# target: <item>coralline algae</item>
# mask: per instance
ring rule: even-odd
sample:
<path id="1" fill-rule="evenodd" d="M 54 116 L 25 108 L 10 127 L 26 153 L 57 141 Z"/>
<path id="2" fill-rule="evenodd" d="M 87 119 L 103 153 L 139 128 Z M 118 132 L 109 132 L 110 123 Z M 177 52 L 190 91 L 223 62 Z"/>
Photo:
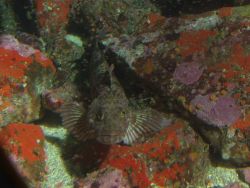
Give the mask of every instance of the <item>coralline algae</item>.
<path id="1" fill-rule="evenodd" d="M 174 72 L 173 77 L 176 81 L 177 80 L 183 84 L 188 85 L 193 84 L 199 80 L 203 72 L 204 68 L 199 64 L 194 62 L 190 63 L 186 63 L 186 62 L 178 65 Z"/>
<path id="2" fill-rule="evenodd" d="M 28 45 L 20 43 L 19 42 L 14 36 L 10 35 L 1 35 L 0 38 L 0 47 L 2 47 L 6 49 L 11 50 L 17 51 L 20 55 L 24 57 L 28 57 L 34 54 L 38 50 L 36 50 L 32 47 Z"/>
<path id="3" fill-rule="evenodd" d="M 196 108 L 195 112 L 199 118 L 200 118 L 210 124 L 221 127 L 228 125 L 230 125 L 236 121 L 241 115 L 241 111 L 239 106 L 238 106 L 233 98 L 229 96 L 221 96 L 219 97 L 215 100 L 211 100 L 211 95 L 207 95 L 203 96 L 201 95 L 197 95 L 191 102 L 191 104 L 195 106 Z"/>

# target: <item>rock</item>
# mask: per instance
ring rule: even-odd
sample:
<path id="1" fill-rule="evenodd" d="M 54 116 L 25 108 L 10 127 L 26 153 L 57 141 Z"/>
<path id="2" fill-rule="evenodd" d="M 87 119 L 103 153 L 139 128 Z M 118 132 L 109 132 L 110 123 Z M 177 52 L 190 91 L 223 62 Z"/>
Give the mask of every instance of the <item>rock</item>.
<path id="1" fill-rule="evenodd" d="M 68 101 L 71 101 L 81 96 L 75 84 L 71 82 L 67 81 L 62 86 L 55 88 L 46 90 L 42 95 L 42 101 L 43 107 L 54 112 L 59 112 L 59 110 L 62 104 Z M 70 91 L 71 92 L 66 92 L 66 91 Z"/>
<path id="2" fill-rule="evenodd" d="M 207 156 L 206 147 L 199 138 L 185 123 L 179 122 L 162 131 L 146 143 L 135 145 L 131 147 L 121 146 L 112 146 L 108 154 L 102 164 L 102 166 L 110 165 L 123 170 L 128 176 L 131 179 L 134 186 L 146 187 L 153 183 L 159 186 L 185 186 L 187 182 L 195 184 L 197 179 L 202 178 L 197 170 L 205 171 L 208 164 L 208 160 Z M 199 168 L 200 163 L 204 163 L 203 169 Z"/>
<path id="3" fill-rule="evenodd" d="M 70 168 L 78 166 L 74 171 L 76 175 L 84 172 L 88 172 L 95 167 L 98 169 L 113 167 L 122 171 L 125 176 L 129 179 L 132 187 L 137 187 L 141 188 L 148 187 L 152 184 L 165 187 L 168 186 L 178 185 L 179 187 L 187 185 L 187 182 L 193 185 L 201 186 L 201 182 L 205 182 L 202 175 L 207 169 L 210 163 L 209 163 L 207 147 L 196 133 L 182 121 L 171 125 L 167 128 L 163 130 L 145 143 L 137 144 L 130 146 L 114 145 L 108 146 L 95 142 L 90 141 L 73 146 L 72 144 L 70 149 L 66 149 L 65 154 L 71 158 Z"/>
<path id="4" fill-rule="evenodd" d="M 250 184 L 250 168 L 249 167 L 242 169 L 238 170 L 239 175 L 243 181 L 247 183 L 249 186 Z"/>
<path id="5" fill-rule="evenodd" d="M 175 112 L 177 111 L 185 118 L 194 124 L 195 128 L 205 137 L 214 149 L 219 158 L 230 163 L 231 159 L 231 165 L 246 166 L 249 162 L 249 154 L 247 140 L 245 135 L 249 134 L 247 121 L 250 112 L 249 107 L 250 102 L 249 93 L 249 75 L 250 69 L 249 64 L 250 58 L 248 44 L 250 39 L 248 30 L 249 22 L 248 5 L 240 7 L 226 7 L 199 15 L 195 15 L 177 18 L 165 18 L 162 22 L 163 16 L 155 15 L 154 20 L 150 14 L 147 18 L 153 20 L 141 25 L 140 34 L 129 35 L 123 32 L 118 35 L 111 37 L 102 39 L 102 44 L 108 49 L 106 54 L 116 58 L 116 66 L 123 72 L 132 72 L 137 75 L 138 79 L 143 80 L 145 85 L 151 92 L 158 93 L 159 104 L 163 103 L 171 110 Z M 235 132 L 239 131 L 243 138 L 237 135 L 233 136 L 231 134 L 236 127 Z M 241 158 L 237 153 L 239 147 Z M 172 24 L 174 19 L 176 20 L 176 24 Z M 123 75 L 123 78 L 129 76 Z M 157 23 L 157 27 L 153 26 Z"/>
<path id="6" fill-rule="evenodd" d="M 206 184 L 207 185 L 203 187 L 235 187 L 246 188 L 249 186 L 240 180 L 238 175 L 235 169 L 223 167 L 216 167 L 212 165 L 211 165 L 206 172 L 205 177 L 206 175 L 206 181 L 205 179 Z"/>
<path id="7" fill-rule="evenodd" d="M 56 2 L 52 2 L 48 0 L 39 0 L 35 2 L 35 10 L 38 21 L 39 27 L 39 32 L 43 40 L 46 44 L 46 50 L 49 55 L 56 63 L 60 68 L 68 74 L 72 73 L 72 67 L 75 65 L 73 61 L 80 59 L 84 52 L 84 45 L 79 36 L 75 36 L 74 35 L 74 39 L 78 38 L 78 43 L 69 40 L 69 36 L 73 36 L 67 33 L 66 28 L 68 24 L 70 16 L 71 8 L 73 5 L 73 3 L 77 3 L 77 1 L 69 0 L 60 0 Z M 83 45 L 79 45 L 79 41 L 81 44 Z"/>
<path id="8" fill-rule="evenodd" d="M 249 28 L 250 6 L 230 7 L 224 7 L 200 14 L 190 15 L 181 13 L 179 17 L 165 17 L 166 12 L 161 13 L 157 7 L 157 3 L 185 6 L 187 2 L 181 0 L 176 2 L 170 1 L 113 0 L 109 1 L 96 0 L 74 1 L 69 0 L 52 3 L 47 0 L 39 0 L 35 2 L 39 26 L 39 32 L 46 44 L 46 50 L 55 61 L 70 76 L 74 75 L 71 64 L 82 56 L 84 45 L 80 37 L 67 33 L 66 29 L 68 25 L 70 10 L 72 6 L 71 18 L 72 22 L 81 28 L 79 36 L 86 34 L 94 36 L 103 47 L 110 64 L 115 64 L 114 72 L 122 84 L 128 80 L 130 75 L 134 75 L 133 83 L 139 83 L 139 89 L 146 88 L 145 93 L 154 93 L 155 104 L 157 108 L 172 112 L 182 119 L 171 125 L 144 143 L 138 143 L 131 146 L 121 145 L 103 145 L 92 140 L 82 143 L 73 143 L 71 139 L 57 140 L 60 146 L 56 147 L 48 142 L 47 149 L 49 156 L 48 164 L 53 164 L 49 170 L 54 176 L 42 185 L 49 185 L 52 180 L 56 186 L 72 185 L 72 178 L 66 170 L 70 170 L 75 178 L 77 187 L 90 186 L 110 185 L 107 180 L 128 178 L 129 186 L 143 188 L 151 186 L 174 187 L 185 187 L 189 186 L 198 187 L 241 187 L 241 182 L 237 179 L 236 168 L 248 167 L 250 163 L 249 137 L 250 131 L 249 64 L 250 58 L 249 41 Z M 70 84 L 56 89 L 46 90 L 50 83 L 54 68 L 49 60 L 42 56 L 41 52 L 29 46 L 22 44 L 11 36 L 3 36 L 1 40 L 0 71 L 1 75 L 0 90 L 1 97 L 0 124 L 5 125 L 13 121 L 30 121 L 39 118 L 40 102 L 40 93 L 44 96 L 43 103 L 46 108 L 56 111 L 62 102 L 75 96 L 74 92 L 63 93 L 64 90 L 76 89 Z M 216 164 L 235 168 L 227 170 L 223 168 L 212 168 L 210 159 Z M 248 169 L 241 169 L 244 179 L 248 183 Z M 92 171 L 96 171 L 85 179 L 80 178 Z M 62 178 L 56 182 L 58 177 L 63 174 L 66 178 Z M 65 158 L 61 158 L 60 148 Z M 64 169 L 63 161 L 68 168 Z M 55 133 L 60 129 L 54 128 Z M 204 3 L 216 2 L 212 0 Z M 190 2 L 189 7 L 195 5 Z"/>
<path id="9" fill-rule="evenodd" d="M 11 35 L 1 35 L 0 38 L 0 103 L 0 126 L 4 126 L 12 122 L 28 122 L 39 119 L 41 116 L 41 106 L 40 95 L 48 88 L 52 86 L 53 77 L 55 72 L 55 68 L 51 60 L 46 57 L 38 50 L 28 45 L 21 43 L 17 40 Z"/>
<path id="10" fill-rule="evenodd" d="M 88 176 L 81 181 L 80 180 L 76 181 L 76 188 L 91 188 L 96 187 L 109 188 L 113 187 L 120 188 L 132 188 L 129 183 L 126 177 L 124 177 L 123 173 L 121 170 L 113 168 L 107 168 L 96 171 L 89 174 L 88 175 Z"/>
<path id="11" fill-rule="evenodd" d="M 223 188 L 241 188 L 243 187 L 239 184 L 241 183 L 236 182 L 234 183 L 228 184 L 228 185 Z"/>
<path id="12" fill-rule="evenodd" d="M 27 124 L 17 123 L 12 123 L 0 129 L 0 147 L 4 149 L 10 161 L 17 171 L 25 181 L 30 187 L 39 187 L 39 186 L 43 180 L 45 173 L 45 158 L 46 160 L 44 149 L 43 147 L 44 137 L 43 133 L 41 129 L 38 125 Z"/>
<path id="13" fill-rule="evenodd" d="M 164 187 L 168 186 L 185 187 L 187 182 L 196 186 L 208 186 L 199 182 L 205 182 L 199 171 L 207 171 L 208 161 L 207 152 L 201 152 L 201 148 L 205 148 L 203 143 L 197 137 L 195 132 L 188 126 L 192 126 L 210 145 L 210 153 L 214 162 L 219 162 L 232 167 L 244 167 L 249 165 L 249 146 L 247 138 L 249 134 L 249 68 L 249 6 L 235 7 L 225 7 L 199 15 L 187 15 L 182 17 L 168 18 L 160 15 L 158 10 L 151 8 L 152 4 L 137 5 L 133 4 L 127 10 L 126 0 L 121 3 L 112 1 L 108 3 L 109 8 L 103 8 L 102 1 L 84 1 L 81 10 L 91 28 L 91 32 L 95 34 L 105 48 L 106 54 L 123 74 L 120 79 L 129 78 L 124 74 L 128 70 L 134 74 L 142 81 L 149 91 L 158 95 L 157 104 L 164 105 L 181 117 L 189 121 L 188 125 L 176 124 L 164 130 L 144 144 L 137 144 L 131 147 L 117 145 L 113 145 L 108 148 L 99 144 L 88 142 L 81 146 L 82 152 L 78 153 L 80 149 L 73 152 L 72 160 L 73 166 L 83 165 L 81 170 L 85 172 L 98 164 L 103 168 L 110 166 L 122 170 L 131 181 L 132 186 L 145 187 L 153 184 Z M 139 16 L 128 16 L 130 11 L 135 12 L 140 9 L 151 10 L 143 12 L 143 19 Z M 205 163 L 205 168 L 199 169 Z"/>
<path id="14" fill-rule="evenodd" d="M 72 3 L 72 0 L 62 1 L 60 0 L 56 2 L 51 2 L 47 0 L 39 0 L 35 2 L 36 13 L 38 20 L 38 22 L 40 26 L 44 33 L 42 34 L 46 34 L 45 33 L 49 35 L 58 33 L 62 30 L 64 30 L 68 23 L 70 10 L 70 7 Z"/>
<path id="15" fill-rule="evenodd" d="M 207 0 L 192 0 L 188 1 L 184 0 L 173 1 L 169 0 L 157 0 L 153 1 L 161 10 L 164 15 L 169 15 L 174 16 L 186 14 L 196 14 L 205 12 L 211 10 L 218 9 L 221 7 L 239 6 L 242 5 L 247 4 L 250 2 L 247 0 L 227 1 Z"/>
<path id="16" fill-rule="evenodd" d="M 108 1 L 96 0 L 89 0 L 87 1 L 80 1 L 73 5 L 72 17 L 74 18 L 74 22 L 79 23 L 84 23 L 85 27 L 90 32 L 96 33 L 100 38 L 107 37 L 110 35 L 116 36 L 122 33 L 131 34 L 135 33 L 140 32 L 141 26 L 146 20 L 146 15 L 153 12 L 160 12 L 149 0 L 144 1 L 140 0 L 136 1 L 130 0 L 120 1 L 112 0 Z"/>
<path id="17" fill-rule="evenodd" d="M 70 170 L 66 168 L 67 166 L 67 159 L 65 159 L 65 155 L 62 155 L 63 151 L 65 151 L 66 146 L 65 144 L 65 140 L 69 138 L 67 138 L 67 133 L 66 129 L 59 124 L 55 124 L 50 121 L 46 119 L 48 122 L 42 125 L 41 126 L 45 136 L 44 148 L 46 156 L 47 157 L 45 162 L 46 174 L 43 182 L 41 187 L 69 187 L 69 188 L 73 187 L 73 180 L 74 178 Z M 54 119 L 51 120 L 54 122 Z"/>

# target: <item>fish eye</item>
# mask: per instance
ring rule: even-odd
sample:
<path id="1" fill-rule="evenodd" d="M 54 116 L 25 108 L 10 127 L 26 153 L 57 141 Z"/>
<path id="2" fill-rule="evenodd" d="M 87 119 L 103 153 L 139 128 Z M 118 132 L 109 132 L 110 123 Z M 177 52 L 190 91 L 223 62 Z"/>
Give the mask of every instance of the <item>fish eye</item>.
<path id="1" fill-rule="evenodd" d="M 100 111 L 98 111 L 96 115 L 96 119 L 99 120 L 103 120 L 104 118 L 104 113 L 103 113 Z"/>
<path id="2" fill-rule="evenodd" d="M 126 112 L 125 111 L 121 111 L 121 115 L 124 116 L 125 116 Z"/>

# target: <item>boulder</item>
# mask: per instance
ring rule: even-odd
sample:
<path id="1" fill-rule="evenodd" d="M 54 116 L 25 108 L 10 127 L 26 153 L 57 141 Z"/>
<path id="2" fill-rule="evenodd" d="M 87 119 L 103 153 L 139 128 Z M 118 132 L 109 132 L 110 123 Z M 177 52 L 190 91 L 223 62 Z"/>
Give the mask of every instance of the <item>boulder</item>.
<path id="1" fill-rule="evenodd" d="M 46 160 L 45 152 L 43 146 L 44 141 L 44 137 L 42 129 L 37 125 L 30 124 L 16 123 L 12 123 L 0 129 L 0 146 L 5 152 L 9 160 L 18 173 L 29 187 L 39 187 L 41 184 L 46 173 L 45 168 L 45 158 Z"/>
<path id="2" fill-rule="evenodd" d="M 36 49 L 31 46 L 21 43 L 15 38 L 11 35 L 1 35 L 0 38 L 0 108 L 0 126 L 4 126 L 12 122 L 28 122 L 39 119 L 41 116 L 41 103 L 40 96 L 44 91 L 52 86 L 53 79 L 55 71 L 55 68 L 51 60 L 46 57 L 43 53 Z"/>
<path id="3" fill-rule="evenodd" d="M 120 72 L 124 72 L 121 78 L 129 78 L 124 73 L 129 71 L 136 75 L 138 80 L 142 80 L 147 88 L 158 95 L 159 104 L 164 103 L 167 108 L 171 111 L 177 112 L 180 116 L 190 121 L 194 128 L 199 131 L 213 148 L 214 154 L 223 161 L 234 166 L 245 166 L 249 165 L 249 155 L 247 138 L 249 126 L 248 116 L 250 112 L 249 107 L 250 102 L 249 91 L 249 74 L 250 70 L 249 39 L 249 4 L 241 7 L 225 7 L 199 15 L 188 15 L 176 18 L 169 18 L 153 13 L 148 15 L 148 21 L 141 25 L 141 32 L 131 35 L 124 33 L 120 33 L 120 36 L 111 36 L 101 39 L 102 43 L 107 49 L 107 55 L 112 57 L 112 62 L 116 62 L 116 66 L 120 67 Z"/>

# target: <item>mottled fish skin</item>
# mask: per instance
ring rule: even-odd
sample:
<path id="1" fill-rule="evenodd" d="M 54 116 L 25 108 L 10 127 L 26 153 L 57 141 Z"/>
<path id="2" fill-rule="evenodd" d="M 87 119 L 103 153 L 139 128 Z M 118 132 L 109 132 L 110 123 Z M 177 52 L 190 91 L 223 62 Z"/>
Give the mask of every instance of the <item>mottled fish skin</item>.
<path id="1" fill-rule="evenodd" d="M 93 87 L 91 91 L 93 96 L 93 99 L 87 110 L 84 109 L 83 104 L 76 102 L 69 102 L 62 106 L 61 113 L 63 124 L 76 138 L 83 141 L 94 138 L 101 143 L 106 144 L 124 143 L 130 145 L 143 137 L 147 136 L 159 131 L 170 124 L 172 122 L 166 116 L 166 115 L 150 108 L 147 108 L 139 110 L 131 107 L 123 89 L 113 72 L 113 65 L 109 66 L 104 57 L 100 49 L 96 47 L 94 55 L 91 59 L 90 66 L 92 70 L 91 74 Z"/>
<path id="2" fill-rule="evenodd" d="M 128 100 L 124 94 L 118 91 L 114 91 L 109 88 L 105 88 L 105 91 L 101 94 L 95 99 L 93 101 L 90 106 L 87 115 L 87 119 L 90 126 L 95 127 L 97 134 L 97 140 L 102 143 L 109 144 L 117 143 L 121 142 L 124 137 L 129 123 L 127 117 L 129 113 Z"/>
<path id="3" fill-rule="evenodd" d="M 102 52 L 98 46 L 99 45 L 95 42 L 93 45 L 92 50 L 91 60 L 90 60 L 88 72 L 89 72 L 89 81 L 91 86 L 90 90 L 91 94 L 91 98 L 93 99 L 97 97 L 103 92 L 104 88 L 109 87 L 111 87 L 110 70 L 111 70 Z"/>

